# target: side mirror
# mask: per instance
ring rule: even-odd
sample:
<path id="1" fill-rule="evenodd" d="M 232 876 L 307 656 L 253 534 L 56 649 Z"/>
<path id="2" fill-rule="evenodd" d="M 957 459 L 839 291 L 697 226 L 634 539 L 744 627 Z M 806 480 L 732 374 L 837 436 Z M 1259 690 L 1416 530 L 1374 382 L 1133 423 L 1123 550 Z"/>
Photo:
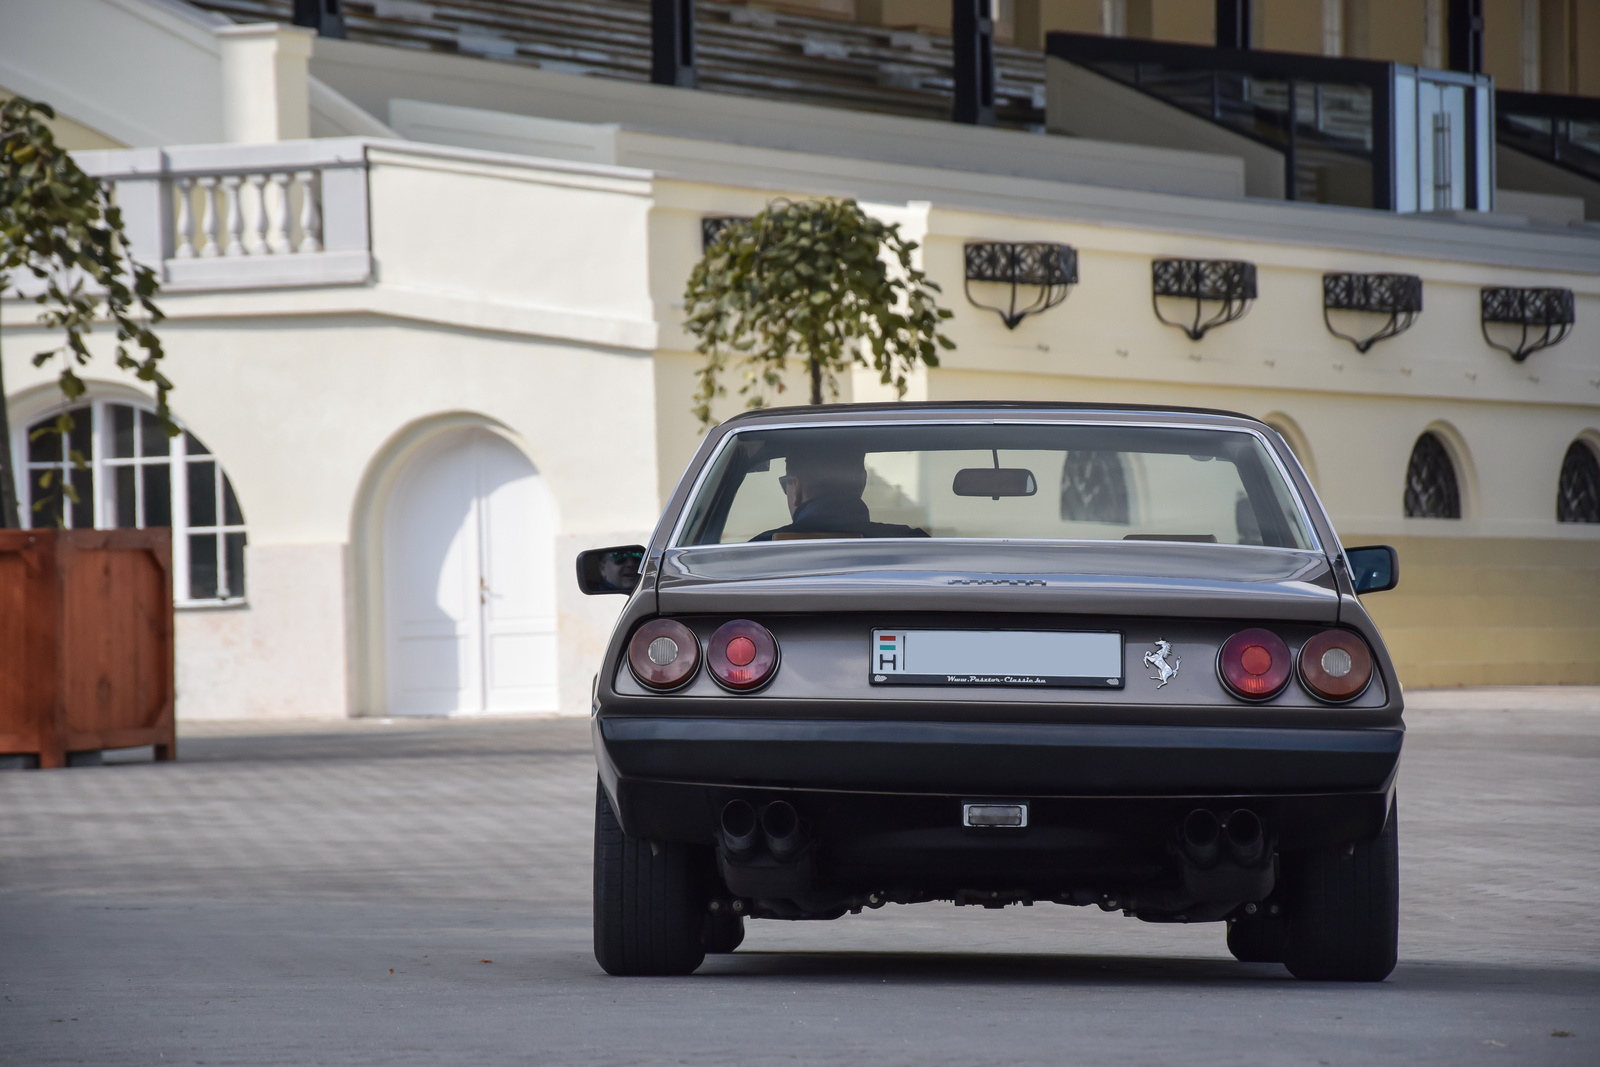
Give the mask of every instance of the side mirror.
<path id="1" fill-rule="evenodd" d="M 1345 549 L 1345 556 L 1354 589 L 1357 594 L 1385 591 L 1394 588 L 1398 582 L 1398 556 L 1396 550 L 1389 546 L 1368 546 Z"/>
<path id="2" fill-rule="evenodd" d="M 579 553 L 576 561 L 578 583 L 582 592 L 589 595 L 606 594 L 630 594 L 637 588 L 646 551 L 645 546 L 633 545 L 587 550 Z"/>

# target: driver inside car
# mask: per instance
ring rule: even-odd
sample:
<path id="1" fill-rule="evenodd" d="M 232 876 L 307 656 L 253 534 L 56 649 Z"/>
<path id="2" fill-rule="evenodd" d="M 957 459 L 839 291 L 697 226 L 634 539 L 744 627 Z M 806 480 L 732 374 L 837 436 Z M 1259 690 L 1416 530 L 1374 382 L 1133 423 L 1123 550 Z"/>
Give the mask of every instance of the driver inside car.
<path id="1" fill-rule="evenodd" d="M 798 450 L 786 457 L 786 472 L 778 481 L 785 494 L 792 521 L 787 525 L 758 534 L 752 541 L 840 538 L 924 538 L 929 536 L 925 530 L 904 525 L 873 522 L 863 496 L 868 479 L 863 452 L 834 449 Z"/>

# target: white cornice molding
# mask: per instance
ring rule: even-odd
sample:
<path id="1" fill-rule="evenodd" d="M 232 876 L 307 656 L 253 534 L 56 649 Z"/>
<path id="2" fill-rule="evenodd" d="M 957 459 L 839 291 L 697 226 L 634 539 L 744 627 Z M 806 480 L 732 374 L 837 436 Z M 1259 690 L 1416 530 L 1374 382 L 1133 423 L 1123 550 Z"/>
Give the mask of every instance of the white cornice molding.
<path id="1" fill-rule="evenodd" d="M 199 323 L 209 320 L 263 320 L 264 324 L 319 317 L 364 316 L 412 321 L 441 326 L 649 354 L 657 350 L 659 325 L 646 316 L 502 302 L 427 289 L 379 284 L 296 288 L 199 292 L 164 290 L 157 297 L 167 322 Z M 14 335 L 44 329 L 37 324 L 38 306 L 31 301 L 7 300 L 0 304 L 0 328 Z"/>
<path id="2" fill-rule="evenodd" d="M 637 196 L 650 196 L 654 190 L 655 174 L 649 170 L 605 164 L 572 162 L 506 153 L 405 141 L 367 140 L 367 158 L 371 165 L 393 164 L 423 168 L 449 173 L 484 174 L 502 178 L 573 187 L 591 188 Z"/>

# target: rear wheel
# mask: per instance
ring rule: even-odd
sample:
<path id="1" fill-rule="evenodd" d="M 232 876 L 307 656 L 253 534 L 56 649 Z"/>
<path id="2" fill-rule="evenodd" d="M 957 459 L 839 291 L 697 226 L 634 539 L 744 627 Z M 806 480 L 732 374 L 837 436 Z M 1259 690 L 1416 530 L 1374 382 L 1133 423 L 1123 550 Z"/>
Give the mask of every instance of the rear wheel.
<path id="1" fill-rule="evenodd" d="M 611 975 L 681 975 L 693 972 L 704 960 L 702 884 L 694 850 L 684 844 L 633 839 L 623 834 L 603 787 L 597 786 L 594 852 L 594 952 L 601 967 Z"/>
<path id="2" fill-rule="evenodd" d="M 1289 926 L 1283 960 L 1292 974 L 1301 979 L 1348 981 L 1381 981 L 1391 973 L 1397 961 L 1398 909 L 1398 848 L 1397 807 L 1392 804 L 1384 830 L 1373 840 L 1284 856 Z"/>

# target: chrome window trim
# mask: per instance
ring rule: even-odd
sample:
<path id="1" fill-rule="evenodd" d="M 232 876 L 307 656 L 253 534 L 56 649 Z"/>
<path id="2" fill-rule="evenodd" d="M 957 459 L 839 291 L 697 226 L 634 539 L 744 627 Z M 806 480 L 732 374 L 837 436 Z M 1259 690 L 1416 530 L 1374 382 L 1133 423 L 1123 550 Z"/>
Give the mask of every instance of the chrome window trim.
<path id="1" fill-rule="evenodd" d="M 693 504 L 698 500 L 706 479 L 732 442 L 742 433 L 807 428 L 923 425 L 928 426 L 1100 426 L 1126 428 L 1164 428 L 1243 433 L 1254 436 L 1264 448 L 1294 500 L 1297 514 L 1311 543 L 1307 549 L 1288 549 L 1320 553 L 1327 559 L 1328 554 L 1297 484 L 1270 440 L 1261 430 L 1246 426 L 1172 420 L 1159 421 L 1067 418 L 1057 419 L 986 418 L 980 419 L 941 418 L 922 419 L 912 417 L 896 419 L 857 419 L 810 421 L 788 425 L 759 425 L 737 428 L 728 433 L 701 466 L 674 522 L 672 531 L 661 550 L 684 550 L 714 546 L 706 545 L 682 545 L 683 528 Z M 1046 544 L 1088 543 L 1095 544 L 1122 543 L 1076 539 L 984 538 L 931 539 L 931 540 L 994 543 L 1020 542 Z M 873 538 L 877 542 L 893 543 L 908 542 L 922 543 L 929 538 Z M 808 543 L 858 543 L 856 539 L 815 539 Z M 1227 547 L 1268 548 L 1272 546 L 1233 545 Z"/>

